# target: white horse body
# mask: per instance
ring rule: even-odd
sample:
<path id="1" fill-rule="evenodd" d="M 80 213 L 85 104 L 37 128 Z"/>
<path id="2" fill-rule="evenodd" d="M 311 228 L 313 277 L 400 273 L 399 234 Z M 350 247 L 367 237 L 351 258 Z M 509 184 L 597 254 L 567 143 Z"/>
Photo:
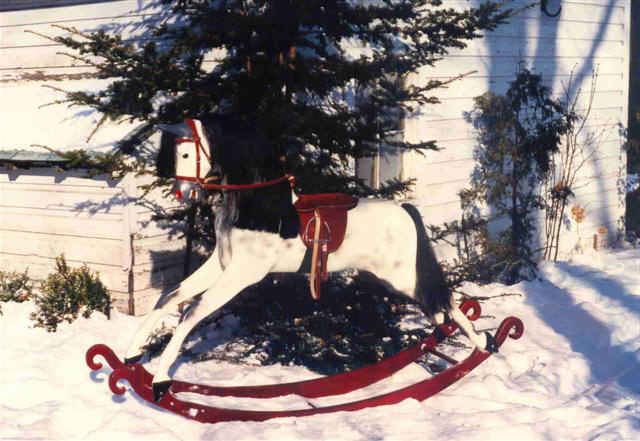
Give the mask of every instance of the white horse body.
<path id="1" fill-rule="evenodd" d="M 221 235 L 218 247 L 225 250 L 211 256 L 199 269 L 186 279 L 168 296 L 168 300 L 151 312 L 133 339 L 126 356 L 127 360 L 137 359 L 141 354 L 141 349 L 161 318 L 175 311 L 176 306 L 202 293 L 202 299 L 186 315 L 177 327 L 171 340 L 161 356 L 153 381 L 154 385 L 170 382 L 170 368 L 178 356 L 181 345 L 191 331 L 202 319 L 218 310 L 245 288 L 260 281 L 270 272 L 296 272 L 301 266 L 307 249 L 299 237 L 284 239 L 275 233 L 233 228 Z M 383 283 L 397 292 L 420 301 L 430 293 L 418 293 L 419 240 L 415 222 L 405 209 L 394 202 L 364 199 L 359 201 L 357 206 L 348 212 L 348 223 L 343 243 L 328 259 L 329 272 L 353 268 L 373 273 Z M 478 349 L 484 350 L 487 343 L 485 335 L 477 334 L 469 321 L 456 306 L 451 295 L 450 305 L 432 318 L 437 324 L 442 322 L 447 311 Z M 183 176 L 189 170 L 182 164 L 177 167 Z M 180 152 L 189 145 L 182 144 Z M 181 152 L 177 162 L 184 157 Z M 199 122 L 195 127 L 200 130 Z"/>
<path id="2" fill-rule="evenodd" d="M 393 202 L 363 199 L 359 201 L 358 205 L 348 212 L 348 222 L 343 244 L 328 258 L 328 271 L 333 272 L 353 268 L 355 264 L 359 270 L 369 271 L 381 279 L 389 281 L 396 290 L 411 296 L 415 287 L 415 270 L 417 247 L 414 222 L 403 209 Z M 287 242 L 286 253 L 282 253 L 272 271 L 276 272 L 297 271 L 301 263 L 301 257 L 305 254 L 306 248 L 300 239 L 296 238 L 290 246 Z M 398 235 L 401 230 L 407 234 Z"/>

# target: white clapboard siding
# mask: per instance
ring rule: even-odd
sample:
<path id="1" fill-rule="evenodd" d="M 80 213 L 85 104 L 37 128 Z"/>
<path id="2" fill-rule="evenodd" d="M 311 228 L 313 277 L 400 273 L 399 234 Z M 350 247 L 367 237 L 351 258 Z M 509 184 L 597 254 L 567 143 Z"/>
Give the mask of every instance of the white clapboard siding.
<path id="1" fill-rule="evenodd" d="M 137 264 L 133 272 L 135 291 L 146 290 L 153 288 L 171 286 L 180 282 L 184 278 L 183 257 L 181 254 L 177 260 L 168 262 L 155 262 L 144 264 Z"/>
<path id="2" fill-rule="evenodd" d="M 89 213 L 122 214 L 122 192 L 113 192 L 107 189 L 97 188 L 86 188 L 82 189 L 68 188 L 61 192 L 57 184 L 48 185 L 0 183 L 0 206 L 8 208 L 15 207 L 56 210 L 78 212 L 87 210 Z M 84 199 L 79 203 L 79 197 Z"/>
<path id="3" fill-rule="evenodd" d="M 0 260 L 3 270 L 21 272 L 28 269 L 30 277 L 40 281 L 55 268 L 55 258 L 63 254 L 71 266 L 86 264 L 94 271 L 99 272 L 101 279 L 110 291 L 116 307 L 125 312 L 142 314 L 152 307 L 161 292 L 180 281 L 183 275 L 184 241 L 180 236 L 167 234 L 167 229 L 152 221 L 147 208 L 134 206 L 128 198 L 137 193 L 136 187 L 146 182 L 129 175 L 118 182 L 104 177 L 88 178 L 80 171 L 63 172 L 50 168 L 35 168 L 28 170 L 14 170 L 0 169 Z M 154 203 L 162 204 L 164 199 L 156 196 Z"/>
<path id="4" fill-rule="evenodd" d="M 55 259 L 41 256 L 29 256 L 28 262 L 23 256 L 15 255 L 3 249 L 0 259 L 3 271 L 11 271 L 22 272 L 27 271 L 29 276 L 37 282 L 43 280 L 49 274 L 55 270 Z M 100 279 L 110 290 L 127 291 L 127 273 L 123 271 L 121 267 L 117 267 L 113 265 L 94 264 L 89 265 L 92 271 L 99 273 Z M 66 259 L 68 264 L 72 266 L 80 266 L 84 262 L 77 262 Z"/>
<path id="5" fill-rule="evenodd" d="M 411 129 L 416 131 L 422 136 L 437 140 L 439 145 L 445 142 L 449 139 L 470 139 L 475 138 L 475 130 L 472 124 L 469 124 L 469 118 L 464 115 L 459 115 L 459 117 L 449 118 L 422 120 L 409 120 L 406 125 L 411 126 Z M 594 105 L 591 110 L 591 114 L 585 126 L 584 132 L 600 132 L 607 124 L 611 127 L 615 127 L 620 116 L 620 112 L 623 110 L 623 106 L 597 107 Z M 587 108 L 581 107 L 576 110 L 581 113 Z M 618 130 L 611 130 L 614 134 Z"/>
<path id="6" fill-rule="evenodd" d="M 38 267 L 50 265 L 58 255 L 64 254 L 71 264 L 87 263 L 104 269 L 109 267 L 120 268 L 126 265 L 123 218 L 123 190 L 116 182 L 105 179 L 86 179 L 78 172 L 62 173 L 50 168 L 45 169 L 15 170 L 0 169 L 0 254 L 3 259 L 22 263 L 27 267 L 32 263 Z M 85 208 L 85 204 L 97 206 L 105 204 L 110 205 L 111 210 L 93 212 Z M 108 203 L 115 197 L 119 203 Z"/>
<path id="7" fill-rule="evenodd" d="M 431 164 L 438 164 L 468 160 L 474 160 L 474 150 L 478 144 L 478 140 L 473 129 L 472 125 L 463 120 L 439 120 L 426 122 L 424 126 L 418 129 L 423 135 L 425 140 L 436 140 L 439 151 L 426 151 L 424 157 L 424 162 Z M 590 124 L 585 127 L 584 134 L 591 134 L 599 139 L 598 150 L 611 147 L 607 144 L 616 143 L 619 147 L 620 141 L 617 124 L 607 122 L 600 124 Z M 447 121 L 451 126 L 447 130 Z"/>
<path id="8" fill-rule="evenodd" d="M 469 89 L 464 88 L 464 80 L 460 80 L 459 89 L 460 96 L 454 97 L 440 97 L 440 103 L 431 105 L 424 109 L 421 115 L 418 119 L 411 119 L 407 121 L 407 128 L 412 128 L 419 129 L 423 122 L 427 123 L 433 120 L 440 120 L 463 119 L 467 113 L 473 110 L 475 97 L 481 95 L 487 91 L 479 88 Z M 625 91 L 621 88 L 599 89 L 594 93 L 592 105 L 595 108 L 606 108 L 610 107 L 615 103 L 620 103 L 624 98 Z M 588 90 L 583 90 L 583 92 L 577 95 L 577 108 L 582 109 L 586 108 L 590 98 Z M 618 80 L 614 83 L 618 87 L 622 86 Z M 505 85 L 503 93 L 508 88 Z M 606 87 L 602 83 L 600 87 Z M 439 92 L 435 92 L 436 97 Z M 598 118 L 594 114 L 593 118 Z"/>
<path id="9" fill-rule="evenodd" d="M 4 230 L 3 246 L 7 247 L 6 253 L 15 256 L 39 256 L 53 259 L 63 253 L 71 261 L 85 262 L 89 264 L 100 264 L 121 263 L 121 261 L 114 261 L 113 256 L 122 256 L 124 244 L 122 240 L 104 239 L 92 237 L 85 237 L 78 235 L 70 236 L 46 232 L 35 233 L 12 230 Z M 56 222 L 43 213 L 42 217 L 50 222 Z"/>
<path id="10" fill-rule="evenodd" d="M 43 9 L 36 11 L 29 11 L 13 12 L 14 17 L 7 16 L 0 28 L 2 29 L 3 41 L 0 47 L 17 49 L 53 46 L 64 49 L 64 46 L 47 38 L 72 35 L 64 28 L 81 30 L 87 32 L 102 30 L 109 31 L 113 30 L 117 32 L 120 38 L 126 41 L 143 37 L 140 33 L 139 23 L 144 23 L 149 25 L 158 24 L 161 19 L 158 15 L 134 11 L 130 2 L 115 2 L 111 5 L 94 5 L 94 8 L 98 7 L 105 10 L 107 6 L 121 6 L 112 11 L 106 11 L 95 17 L 82 17 L 81 11 L 87 12 L 87 7 L 65 8 L 72 13 L 68 18 L 63 19 L 58 17 L 60 10 L 56 8 Z M 14 23 L 7 23 L 10 19 Z"/>
<path id="11" fill-rule="evenodd" d="M 453 161 L 432 163 L 424 162 L 420 171 L 422 179 L 415 187 L 414 194 L 421 194 L 416 199 L 424 200 L 429 206 L 459 201 L 458 192 L 469 187 L 470 178 L 475 168 L 475 162 L 470 160 Z M 584 183 L 597 178 L 617 181 L 621 172 L 622 165 L 620 156 L 603 151 L 609 156 L 601 157 L 596 155 L 592 156 L 582 165 L 577 174 L 576 185 L 584 185 Z M 431 184 L 426 180 L 431 179 Z"/>
<path id="12" fill-rule="evenodd" d="M 472 72 L 475 76 L 488 78 L 486 83 L 491 84 L 494 78 L 498 81 L 507 77 L 512 80 L 518 62 L 523 61 L 530 66 L 535 62 L 535 72 L 543 75 L 548 74 L 558 75 L 563 77 L 571 74 L 577 66 L 583 66 L 586 60 L 590 66 L 599 66 L 599 72 L 603 74 L 620 74 L 620 68 L 623 63 L 623 57 L 607 56 L 585 59 L 588 54 L 578 54 L 560 57 L 551 57 L 547 55 L 534 56 L 536 55 L 519 54 L 506 56 L 496 55 L 466 55 L 463 50 L 460 54 L 450 55 L 436 63 L 435 67 L 425 68 L 420 74 L 412 79 L 418 84 L 422 81 L 432 77 L 441 78 L 452 78 L 464 73 Z"/>
<path id="13" fill-rule="evenodd" d="M 60 52 L 66 52 L 66 48 L 44 37 L 68 36 L 68 32 L 55 26 L 75 28 L 81 31 L 93 31 L 101 29 L 115 32 L 125 39 L 144 38 L 141 23 L 145 22 L 152 24 L 161 19 L 150 2 L 141 2 L 128 0 L 114 2 L 34 9 L 4 12 L 0 14 L 0 72 L 14 75 L 20 71 L 39 69 L 57 69 L 66 67 L 87 68 L 86 64 L 58 54 Z"/>
<path id="14" fill-rule="evenodd" d="M 588 106 L 592 88 L 595 87 L 591 113 L 585 130 L 600 134 L 594 156 L 583 166 L 576 183 L 576 198 L 571 202 L 587 206 L 587 217 L 584 223 L 585 234 L 604 226 L 613 234 L 620 216 L 624 214 L 617 187 L 625 168 L 618 124 L 626 125 L 629 75 L 629 0 L 573 0 L 553 3 L 562 4 L 562 14 L 554 18 L 542 15 L 539 6 L 527 10 L 484 38 L 471 41 L 466 48 L 453 50 L 443 59 L 411 78 L 413 84 L 423 84 L 432 79 L 448 79 L 463 73 L 472 72 L 466 77 L 432 92 L 442 103 L 423 108 L 419 117 L 405 121 L 405 140 L 413 142 L 436 140 L 442 151 L 428 152 L 423 156 L 405 153 L 403 168 L 404 176 L 418 178 L 411 198 L 420 206 L 427 223 L 438 224 L 459 219 L 461 214 L 458 192 L 469 186 L 469 179 L 474 168 L 474 150 L 478 143 L 475 129 L 469 121 L 469 112 L 473 110 L 474 98 L 486 92 L 503 94 L 515 77 L 518 63 L 543 76 L 543 81 L 555 97 L 565 99 L 568 90 L 571 98 L 577 97 L 577 109 L 583 112 Z M 454 0 L 445 2 L 444 7 L 467 7 L 471 2 Z M 439 251 L 451 258 L 451 251 L 440 245 Z M 529 2 L 516 0 L 512 5 L 523 6 Z M 597 70 L 597 80 L 593 86 L 591 74 Z"/>
<path id="15" fill-rule="evenodd" d="M 88 179 L 82 171 L 64 172 L 37 168 L 29 170 L 0 170 L 0 261 L 7 270 L 24 271 L 27 267 L 32 278 L 42 279 L 54 269 L 56 257 L 63 253 L 70 265 L 88 264 L 91 269 L 99 272 L 101 279 L 109 289 L 117 309 L 141 315 L 153 306 L 160 293 L 179 281 L 183 275 L 184 241 L 180 235 L 168 233 L 167 227 L 151 220 L 152 212 L 148 206 L 135 206 L 128 200 L 141 194 L 135 187 L 149 182 L 148 178 L 129 177 L 119 181 L 102 178 Z M 99 90 L 108 82 L 92 78 L 93 67 L 59 53 L 69 50 L 43 36 L 56 37 L 70 34 L 60 26 L 88 32 L 101 29 L 114 32 L 129 41 L 145 42 L 145 25 L 152 26 L 164 17 L 151 5 L 156 2 L 124 0 L 109 2 L 0 12 L 0 102 L 2 107 L 0 150 L 20 149 L 42 151 L 41 146 L 62 150 L 77 149 L 107 151 L 136 126 L 131 124 L 107 124 L 90 137 L 100 116 L 87 109 L 50 104 L 65 97 L 59 90 Z M 172 203 L 155 191 L 148 198 L 154 204 L 169 209 Z M 151 143 L 158 143 L 156 135 Z"/>
<path id="16" fill-rule="evenodd" d="M 0 220 L 0 227 L 7 231 L 21 231 L 36 233 L 46 230 L 66 237 L 83 237 L 89 230 L 91 233 L 90 237 L 100 239 L 112 239 L 117 240 L 122 237 L 121 228 L 122 215 L 116 215 L 92 214 L 85 212 L 79 212 L 59 210 L 12 207 L 2 207 L 2 220 Z"/>

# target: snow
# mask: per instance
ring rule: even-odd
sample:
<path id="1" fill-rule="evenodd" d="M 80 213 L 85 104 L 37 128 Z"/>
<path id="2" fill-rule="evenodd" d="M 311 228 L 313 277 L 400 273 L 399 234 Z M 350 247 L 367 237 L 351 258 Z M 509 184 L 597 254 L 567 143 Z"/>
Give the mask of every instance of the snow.
<path id="1" fill-rule="evenodd" d="M 3 303 L 0 324 L 0 440 L 34 439 L 51 440 L 328 440 L 566 440 L 640 440 L 640 248 L 584 254 L 573 258 L 572 262 L 541 264 L 542 279 L 509 287 L 497 284 L 485 286 L 466 284 L 461 291 L 491 298 L 482 302 L 484 316 L 476 322 L 476 329 L 493 329 L 509 314 L 523 319 L 526 334 L 518 341 L 508 339 L 499 352 L 450 388 L 423 402 L 407 400 L 397 405 L 311 417 L 275 419 L 260 423 L 199 424 L 145 403 L 128 389 L 124 396 L 113 396 L 108 387 L 108 367 L 92 374 L 84 362 L 85 350 L 95 343 L 107 343 L 121 356 L 141 319 L 115 313 L 109 321 L 101 314 L 60 326 L 55 334 L 34 327 L 29 317 L 33 303 Z M 316 375 L 296 366 L 253 367 L 209 361 L 177 364 L 175 378 L 211 384 L 255 384 L 299 380 Z M 350 399 L 411 383 L 429 375 L 420 367 L 413 364 L 387 382 L 350 394 Z M 293 396 L 268 400 L 215 399 L 216 403 L 239 407 L 284 408 L 306 406 L 306 400 Z M 343 397 L 314 400 L 314 405 L 332 404 Z M 154 360 L 146 366 L 153 372 Z"/>
<path id="2" fill-rule="evenodd" d="M 114 140 L 122 139 L 125 135 L 135 128 L 137 124 L 108 122 L 91 136 L 101 116 L 94 110 L 79 109 L 75 107 L 68 108 L 62 105 L 47 105 L 65 97 L 58 89 L 93 91 L 107 86 L 107 80 L 80 80 L 75 82 L 54 83 L 56 89 L 46 87 L 40 82 L 29 82 L 1 88 L 1 93 L 4 101 L 12 103 L 11 112 L 3 112 L 3 117 L 0 121 L 0 129 L 3 135 L 0 145 L 0 150 L 24 150 L 46 152 L 41 146 L 45 146 L 54 150 L 65 151 L 76 149 L 105 152 L 113 150 Z M 34 120 L 38 125 L 38 130 L 33 130 Z"/>

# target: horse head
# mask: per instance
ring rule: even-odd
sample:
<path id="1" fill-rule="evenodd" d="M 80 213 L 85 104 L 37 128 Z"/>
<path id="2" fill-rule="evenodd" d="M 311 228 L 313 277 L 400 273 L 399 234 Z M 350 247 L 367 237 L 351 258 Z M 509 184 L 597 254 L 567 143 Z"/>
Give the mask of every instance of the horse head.
<path id="1" fill-rule="evenodd" d="M 182 123 L 160 126 L 162 131 L 161 146 L 156 163 L 159 176 L 176 179 L 172 192 L 177 198 L 187 202 L 206 200 L 220 207 L 224 216 L 232 220 L 235 226 L 252 229 L 282 232 L 283 218 L 290 219 L 296 216 L 292 204 L 292 194 L 284 167 L 277 150 L 260 131 L 240 118 L 229 116 L 207 115 L 197 119 L 186 119 Z M 290 236 L 296 228 L 285 228 L 292 231 L 284 234 Z"/>
<path id="2" fill-rule="evenodd" d="M 161 145 L 156 162 L 157 172 L 160 177 L 175 179 L 172 193 L 177 199 L 187 201 L 194 201 L 203 199 L 204 193 L 202 184 L 215 179 L 214 168 L 209 140 L 205 132 L 201 121 L 196 119 L 186 119 L 183 123 L 159 126 L 162 131 Z"/>

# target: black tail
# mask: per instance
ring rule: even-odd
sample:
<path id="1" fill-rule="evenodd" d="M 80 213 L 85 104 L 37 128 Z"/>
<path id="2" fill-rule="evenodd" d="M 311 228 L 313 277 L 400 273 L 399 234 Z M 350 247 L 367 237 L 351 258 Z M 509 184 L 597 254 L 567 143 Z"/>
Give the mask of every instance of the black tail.
<path id="1" fill-rule="evenodd" d="M 416 281 L 415 295 L 417 300 L 421 303 L 424 313 L 428 315 L 432 315 L 438 312 L 449 310 L 452 293 L 447 283 L 441 266 L 437 260 L 420 214 L 416 207 L 411 204 L 406 203 L 401 205 L 412 218 L 416 227 L 417 238 Z"/>

